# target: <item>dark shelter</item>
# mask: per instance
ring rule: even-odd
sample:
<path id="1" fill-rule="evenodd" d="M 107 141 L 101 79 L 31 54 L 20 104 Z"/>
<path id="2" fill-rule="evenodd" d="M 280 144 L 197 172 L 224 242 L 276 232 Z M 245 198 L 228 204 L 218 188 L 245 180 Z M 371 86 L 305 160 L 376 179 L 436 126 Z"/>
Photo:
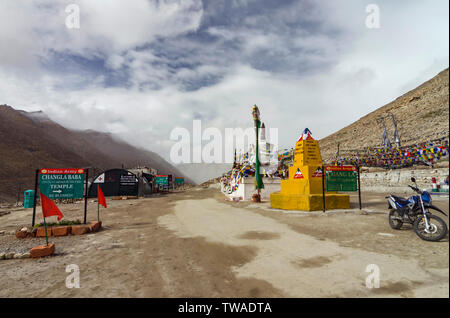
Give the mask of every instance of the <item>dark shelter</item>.
<path id="1" fill-rule="evenodd" d="M 93 182 L 90 184 L 89 188 L 88 197 L 97 197 L 97 186 L 100 186 L 105 196 L 138 196 L 139 190 L 139 184 L 138 177 L 131 172 L 124 169 L 111 169 L 103 172 L 95 177 Z"/>

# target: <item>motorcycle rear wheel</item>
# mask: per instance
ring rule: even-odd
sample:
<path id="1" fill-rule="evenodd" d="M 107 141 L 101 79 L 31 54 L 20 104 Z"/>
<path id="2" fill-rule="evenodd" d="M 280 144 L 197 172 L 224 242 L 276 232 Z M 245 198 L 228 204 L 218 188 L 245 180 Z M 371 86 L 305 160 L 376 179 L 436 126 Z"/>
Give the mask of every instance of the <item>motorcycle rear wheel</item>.
<path id="1" fill-rule="evenodd" d="M 403 224 L 403 222 L 401 219 L 400 221 L 401 217 L 397 210 L 393 209 L 391 209 L 389 213 L 389 224 L 393 230 L 394 229 L 397 230 L 401 228 Z"/>
<path id="2" fill-rule="evenodd" d="M 433 215 L 428 215 L 428 221 L 430 225 L 431 229 L 426 229 L 425 221 L 423 216 L 418 216 L 414 223 L 414 230 L 418 236 L 422 239 L 426 241 L 438 241 L 442 239 L 447 233 L 448 229 L 446 223 L 440 217 Z"/>

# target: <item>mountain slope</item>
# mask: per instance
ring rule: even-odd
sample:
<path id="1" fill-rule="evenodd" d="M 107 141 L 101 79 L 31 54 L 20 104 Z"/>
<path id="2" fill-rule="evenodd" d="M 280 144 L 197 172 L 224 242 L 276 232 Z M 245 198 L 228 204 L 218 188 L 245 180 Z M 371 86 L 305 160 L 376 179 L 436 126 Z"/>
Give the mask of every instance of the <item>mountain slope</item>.
<path id="1" fill-rule="evenodd" d="M 0 200 L 10 200 L 16 197 L 19 190 L 30 189 L 34 184 L 34 172 L 36 168 L 47 167 L 61 168 L 66 167 L 92 167 L 90 174 L 98 173 L 104 169 L 122 167 L 133 167 L 137 165 L 147 166 L 157 169 L 158 173 L 166 174 L 170 173 L 179 176 L 185 177 L 187 183 L 193 183 L 190 179 L 158 155 L 152 152 L 136 148 L 109 134 L 92 131 L 76 131 L 67 129 L 51 120 L 41 112 L 32 112 L 18 111 L 7 105 L 0 105 Z"/>
<path id="2" fill-rule="evenodd" d="M 403 145 L 415 144 L 429 140 L 449 136 L 449 69 L 446 69 L 425 83 L 401 96 L 387 105 L 381 107 L 348 126 L 329 136 L 318 141 L 324 161 L 334 159 L 338 143 L 340 143 L 340 154 L 345 154 L 348 150 L 363 149 L 370 146 L 382 146 L 382 137 L 383 127 L 379 118 L 384 117 L 390 141 L 393 142 L 394 128 L 390 113 L 394 115 L 397 122 L 397 128 Z"/>

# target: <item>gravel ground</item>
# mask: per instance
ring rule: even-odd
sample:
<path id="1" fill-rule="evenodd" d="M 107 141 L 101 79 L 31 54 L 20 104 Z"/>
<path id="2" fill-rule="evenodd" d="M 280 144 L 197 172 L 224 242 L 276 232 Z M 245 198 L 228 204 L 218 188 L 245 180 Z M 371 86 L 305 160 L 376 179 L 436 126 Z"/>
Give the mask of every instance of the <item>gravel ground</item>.
<path id="1" fill-rule="evenodd" d="M 448 236 L 439 243 L 422 242 L 408 226 L 397 232 L 388 226 L 385 194 L 375 193 L 363 193 L 363 211 L 357 210 L 357 197 L 351 196 L 352 211 L 297 213 L 270 209 L 270 203 L 228 202 L 217 188 L 194 188 L 183 192 L 136 200 L 108 201 L 108 208 L 100 210 L 105 229 L 88 235 L 49 238 L 56 246 L 56 256 L 40 259 L 16 259 L 0 261 L 0 297 L 449 297 L 449 249 Z M 0 230 L 10 231 L 25 226 L 30 226 L 32 210 L 16 209 L 10 214 L 0 217 Z M 16 239 L 13 235 L 0 235 L 0 251 L 9 249 L 23 252 L 33 246 L 45 243 L 45 238 Z M 381 288 L 370 290 L 365 287 L 366 264 L 379 264 L 381 272 Z M 77 264 L 80 269 L 81 289 L 68 289 L 65 285 L 68 264 Z M 83 219 L 83 204 L 68 204 L 59 206 L 68 220 Z M 97 203 L 89 202 L 88 221 L 97 219 Z M 448 198 L 435 198 L 434 203 L 448 212 Z"/>

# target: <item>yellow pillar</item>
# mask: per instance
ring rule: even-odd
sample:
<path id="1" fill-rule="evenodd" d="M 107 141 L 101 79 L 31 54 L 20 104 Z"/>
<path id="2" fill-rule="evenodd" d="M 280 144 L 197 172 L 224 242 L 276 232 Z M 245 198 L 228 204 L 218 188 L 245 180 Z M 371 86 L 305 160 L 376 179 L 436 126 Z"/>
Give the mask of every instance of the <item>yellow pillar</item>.
<path id="1" fill-rule="evenodd" d="M 318 141 L 314 140 L 308 133 L 307 137 L 302 136 L 296 145 L 293 164 L 289 169 L 289 179 L 281 181 L 281 191 L 272 193 L 271 196 L 271 204 L 272 208 L 291 210 L 298 210 L 311 211 L 323 209 L 322 180 L 322 160 L 319 148 Z M 327 192 L 325 197 L 326 199 L 326 209 L 350 209 L 350 202 L 349 195 Z"/>

